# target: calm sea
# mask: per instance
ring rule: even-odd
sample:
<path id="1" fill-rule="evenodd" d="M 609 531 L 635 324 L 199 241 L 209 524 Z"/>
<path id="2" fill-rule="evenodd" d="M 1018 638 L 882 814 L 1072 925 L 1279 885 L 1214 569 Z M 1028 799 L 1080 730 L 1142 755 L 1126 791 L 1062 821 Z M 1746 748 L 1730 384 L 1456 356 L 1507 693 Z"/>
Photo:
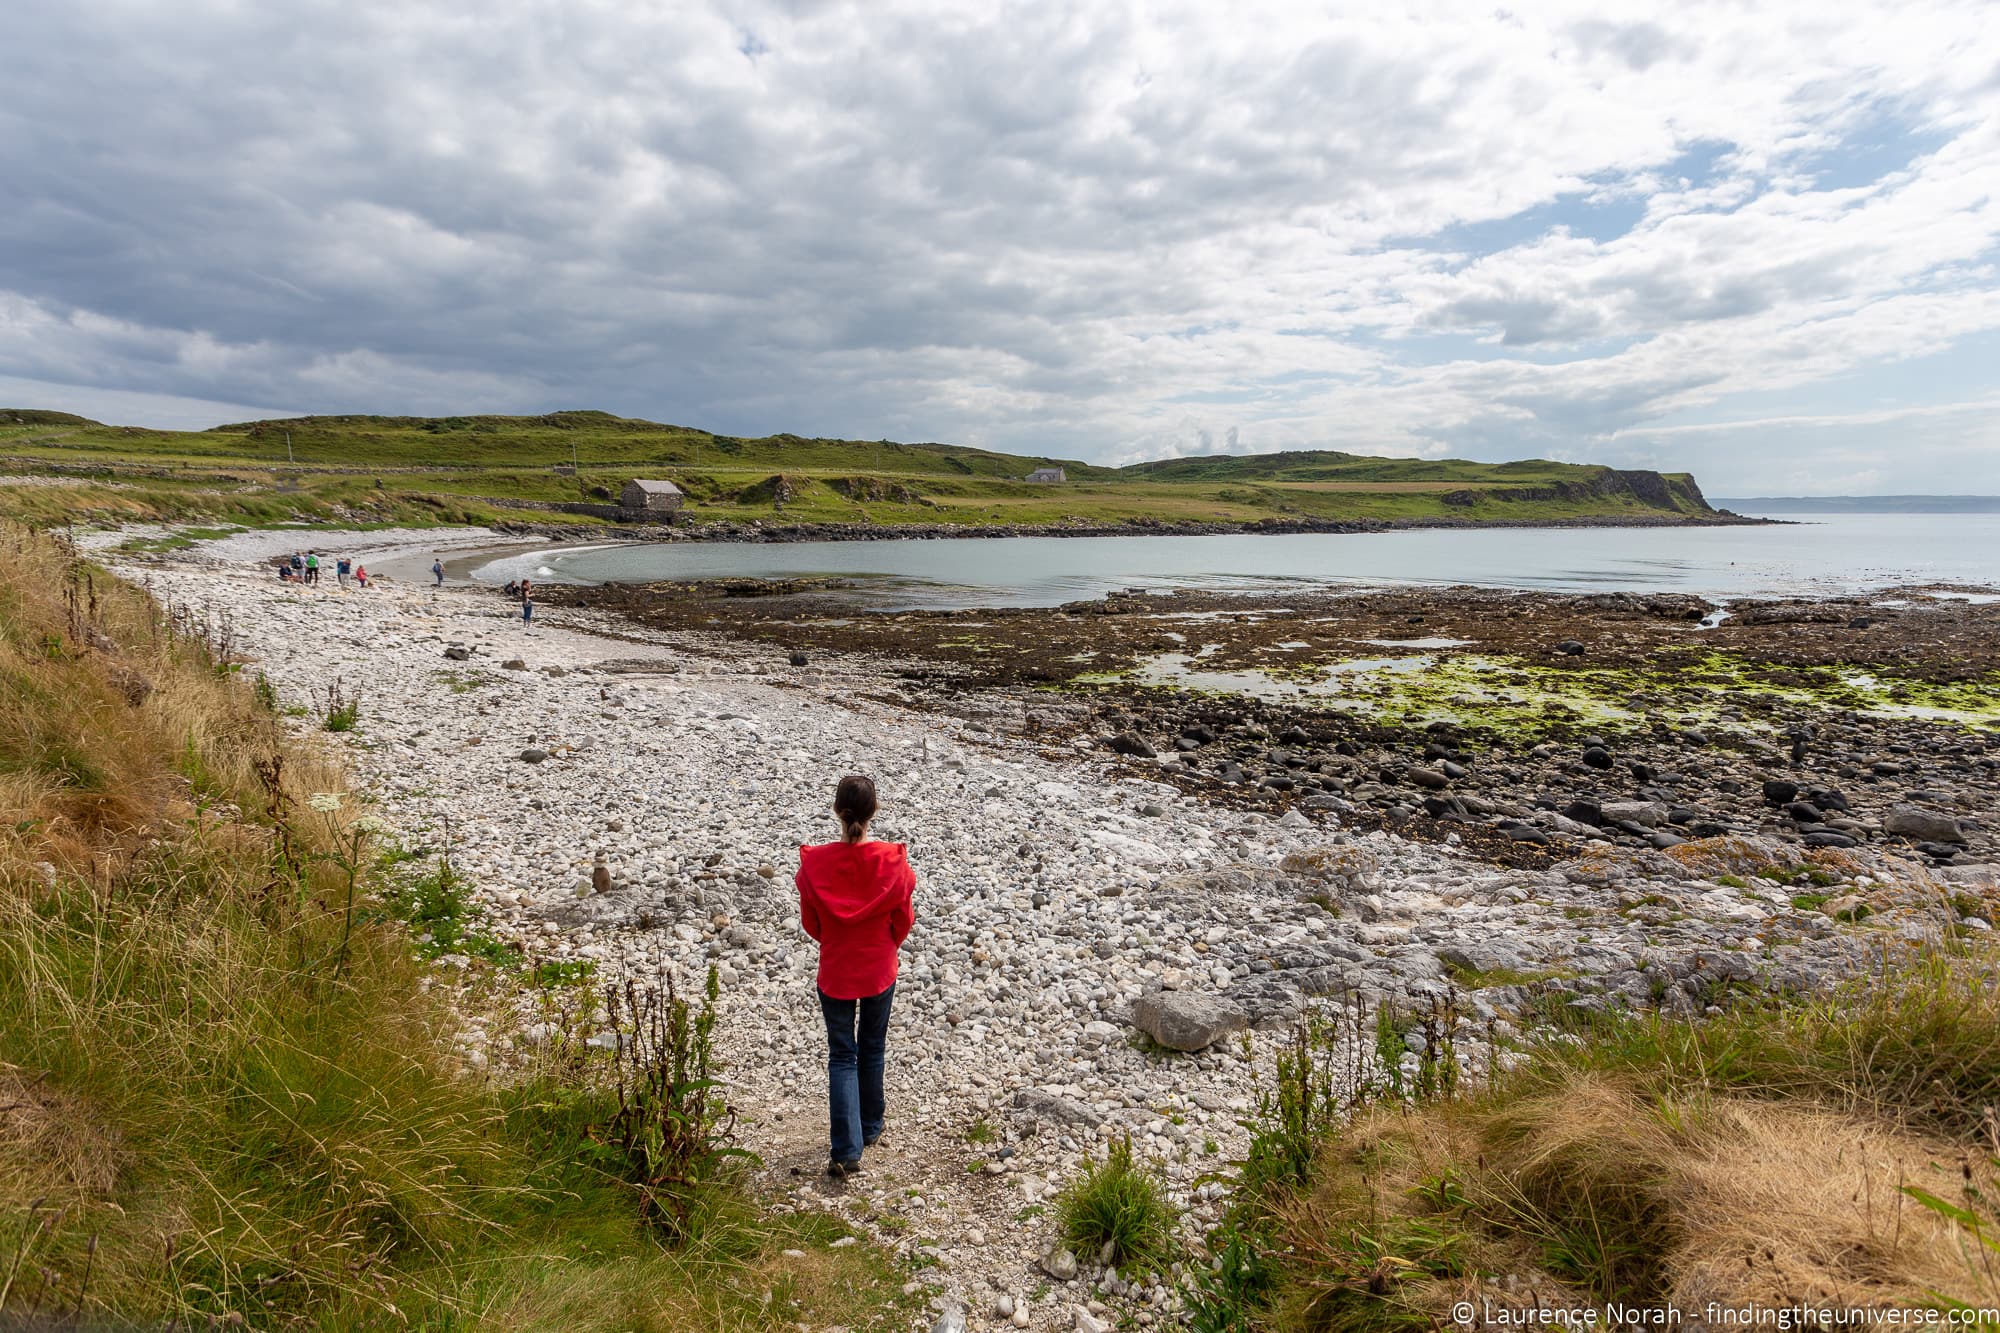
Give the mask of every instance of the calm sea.
<path id="1" fill-rule="evenodd" d="M 584 582 L 641 582 L 725 576 L 772 578 L 829 575 L 862 579 L 866 603 L 878 608 L 1053 605 L 1132 587 L 1274 592 L 1302 586 L 1471 585 L 1574 591 L 1630 590 L 1691 592 L 1715 598 L 1860 592 L 1919 583 L 2000 589 L 2000 514 L 1861 514 L 1822 515 L 1771 527 L 1425 530 L 1349 535 L 959 539 L 775 544 L 721 543 L 644 543 L 544 549 L 490 561 L 475 576 L 497 583 L 528 573 L 539 579 Z"/>

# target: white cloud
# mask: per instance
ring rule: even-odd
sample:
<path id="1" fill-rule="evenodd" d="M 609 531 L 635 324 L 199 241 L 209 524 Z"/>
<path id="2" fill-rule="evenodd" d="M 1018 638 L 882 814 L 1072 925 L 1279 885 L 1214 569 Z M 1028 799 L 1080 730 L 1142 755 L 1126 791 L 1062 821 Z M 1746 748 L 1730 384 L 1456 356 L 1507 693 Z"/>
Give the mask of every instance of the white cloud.
<path id="1" fill-rule="evenodd" d="M 2000 97 L 1983 3 L 1624 6 L 1549 4 L 1524 14 L 1442 5 L 1316 16 L 1288 4 L 915 4 L 321 0 L 275 9 L 218 0 L 14 0 L 9 89 L 0 105 L 0 375 L 100 394 L 102 415 L 131 410 L 121 392 L 322 410 L 473 411 L 592 405 L 722 429 L 950 440 L 1104 459 L 1291 447 L 1663 461 L 1690 439 L 1652 427 L 1788 392 L 1795 408 L 2000 326 Z M 2000 485 L 2000 458 L 1929 475 L 1931 486 Z M 1936 447 L 1984 438 L 1968 413 L 1939 413 Z M 1631 206 L 1630 230 L 1593 240 L 1588 219 Z M 1811 462 L 1769 454 L 1770 476 Z"/>

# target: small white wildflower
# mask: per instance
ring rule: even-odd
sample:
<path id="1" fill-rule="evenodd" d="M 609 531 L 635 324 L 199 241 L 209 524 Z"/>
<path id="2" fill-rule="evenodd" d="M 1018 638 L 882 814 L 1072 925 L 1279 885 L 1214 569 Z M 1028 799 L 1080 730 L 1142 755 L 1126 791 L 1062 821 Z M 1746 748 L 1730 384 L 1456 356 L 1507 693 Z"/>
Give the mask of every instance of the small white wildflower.
<path id="1" fill-rule="evenodd" d="M 308 795 L 308 804 L 315 811 L 330 813 L 341 808 L 343 800 L 343 792 L 318 792 Z"/>
<path id="2" fill-rule="evenodd" d="M 374 834 L 386 831 L 388 827 L 387 823 L 379 817 L 372 815 L 365 815 L 353 821 L 352 828 L 365 833 Z"/>

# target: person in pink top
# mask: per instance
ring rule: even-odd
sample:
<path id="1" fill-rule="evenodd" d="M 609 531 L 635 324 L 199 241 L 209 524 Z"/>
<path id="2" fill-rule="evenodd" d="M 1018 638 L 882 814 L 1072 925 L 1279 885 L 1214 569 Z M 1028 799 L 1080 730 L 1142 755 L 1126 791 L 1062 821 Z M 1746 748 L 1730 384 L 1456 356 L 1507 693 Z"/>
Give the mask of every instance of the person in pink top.
<path id="1" fill-rule="evenodd" d="M 844 834 L 839 842 L 801 847 L 797 878 L 802 927 L 821 946 L 817 985 L 828 1036 L 829 1058 L 830 1156 L 827 1174 L 838 1179 L 860 1172 L 862 1150 L 879 1140 L 886 1117 L 884 1082 L 887 1031 L 901 947 L 914 925 L 913 894 L 915 879 L 903 844 L 870 841 L 867 829 L 879 806 L 874 783 L 867 776 L 849 775 L 838 783 L 833 807 Z"/>

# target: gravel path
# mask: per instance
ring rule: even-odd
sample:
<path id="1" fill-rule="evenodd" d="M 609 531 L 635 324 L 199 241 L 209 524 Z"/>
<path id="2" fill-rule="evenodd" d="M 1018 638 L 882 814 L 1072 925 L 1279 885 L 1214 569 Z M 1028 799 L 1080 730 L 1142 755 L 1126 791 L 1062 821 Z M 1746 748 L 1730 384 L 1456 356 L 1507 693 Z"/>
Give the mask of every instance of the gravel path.
<path id="1" fill-rule="evenodd" d="M 693 978 L 714 961 L 725 984 L 722 1038 L 745 1145 L 760 1154 L 778 1205 L 835 1210 L 912 1255 L 937 1308 L 963 1301 L 972 1327 L 1080 1327 L 1078 1311 L 1172 1323 L 1172 1296 L 1095 1272 L 1065 1282 L 1047 1274 L 1053 1193 L 1104 1139 L 1123 1133 L 1164 1173 L 1192 1240 L 1216 1213 L 1219 1187 L 1201 1179 L 1243 1148 L 1240 1120 L 1268 1080 L 1278 1032 L 1320 995 L 1421 1004 L 1457 983 L 1461 1050 L 1475 1065 L 1553 1004 L 1592 1007 L 1620 999 L 1694 1013 L 1728 984 L 1802 984 L 1869 964 L 1884 940 L 1927 938 L 1942 925 L 1935 902 L 1855 860 L 1828 894 L 1871 903 L 1865 925 L 1843 925 L 1767 879 L 1729 888 L 1708 877 L 1770 855 L 1745 839 L 1704 861 L 1605 848 L 1551 871 L 1499 871 L 1446 847 L 1342 832 L 1330 817 L 1229 812 L 1109 767 L 1094 741 L 1067 738 L 1063 697 L 996 690 L 951 719 L 902 706 L 891 663 L 842 657 L 794 667 L 768 649 L 690 633 L 663 634 L 568 610 L 524 630 L 512 605 L 489 590 L 385 582 L 367 592 L 292 588 L 227 562 L 262 554 L 249 546 L 121 570 L 230 627 L 236 647 L 291 705 L 313 705 L 336 678 L 361 701 L 360 729 L 340 737 L 362 791 L 410 844 L 438 841 L 448 816 L 456 859 L 500 933 L 541 959 L 591 960 L 602 978 L 670 966 Z M 849 770 L 873 774 L 883 795 L 878 835 L 907 842 L 919 877 L 917 930 L 907 947 L 891 1040 L 889 1133 L 855 1181 L 825 1182 L 823 1040 L 813 991 L 814 947 L 796 925 L 796 847 L 835 835 L 828 806 L 835 780 Z M 1254 1024 L 1194 1055 L 1139 1048 L 1128 1023 L 1135 1000 L 1171 991 L 1211 1017 Z M 469 1067 L 494 1071 L 513 1065 L 536 1034 L 526 1020 L 478 1019 L 460 1037 Z M 590 892 L 595 853 L 607 854 L 614 888 Z"/>

